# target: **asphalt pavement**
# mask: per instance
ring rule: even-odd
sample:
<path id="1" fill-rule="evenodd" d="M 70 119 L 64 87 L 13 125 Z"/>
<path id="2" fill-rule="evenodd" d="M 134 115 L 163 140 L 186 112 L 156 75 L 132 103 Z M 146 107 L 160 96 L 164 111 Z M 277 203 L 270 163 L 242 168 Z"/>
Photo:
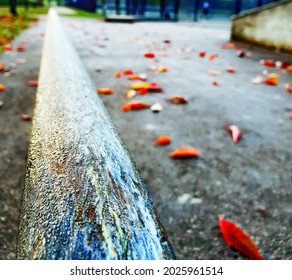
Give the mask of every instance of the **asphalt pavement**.
<path id="1" fill-rule="evenodd" d="M 152 196 L 161 220 L 178 259 L 245 259 L 241 254 L 229 247 L 224 241 L 218 229 L 218 219 L 220 215 L 240 226 L 255 242 L 266 259 L 292 259 L 292 198 L 291 151 L 292 121 L 285 110 L 292 107 L 292 95 L 284 90 L 284 83 L 292 83 L 292 74 L 273 68 L 266 68 L 258 62 L 262 59 L 271 59 L 292 62 L 291 56 L 244 45 L 245 52 L 251 51 L 251 57 L 238 58 L 235 49 L 224 49 L 220 48 L 229 40 L 229 24 L 220 23 L 145 23 L 125 24 L 105 23 L 101 21 L 65 18 L 64 23 L 96 87 L 112 87 L 116 90 L 113 94 L 101 97 L 113 121 L 130 152 Z M 19 206 L 24 179 L 25 161 L 28 146 L 30 123 L 21 121 L 21 113 L 32 114 L 35 88 L 26 86 L 27 80 L 37 80 L 42 42 L 42 34 L 45 22 L 41 20 L 38 25 L 21 34 L 13 44 L 28 38 L 27 48 L 24 53 L 5 53 L 0 56 L 0 62 L 10 63 L 19 58 L 26 57 L 27 63 L 18 66 L 13 70 L 14 76 L 7 78 L 1 74 L 0 83 L 6 84 L 6 90 L 0 93 L 0 99 L 5 102 L 0 110 L 0 185 L 1 191 L 0 206 L 0 259 L 15 258 L 15 252 Z M 143 73 L 147 74 L 149 82 L 157 82 L 164 92 L 136 96 L 132 100 L 139 100 L 152 104 L 159 102 L 164 107 L 160 113 L 154 113 L 150 110 L 123 112 L 121 106 L 132 99 L 125 99 L 125 94 L 133 82 L 124 77 L 114 78 L 114 72 L 129 68 L 138 74 Z M 201 151 L 202 157 L 186 159 L 171 159 L 168 154 L 179 146 L 191 145 Z M 280 83 L 276 86 L 251 83 L 251 79 L 266 70 L 280 74 Z M 242 133 L 242 139 L 237 143 L 233 143 L 229 133 L 222 128 L 229 124 L 237 125 Z M 172 138 L 171 144 L 166 146 L 155 145 L 153 140 L 164 133 Z M 168 99 L 174 95 L 182 96 L 189 101 L 184 105 L 171 104 Z M 157 73 L 148 69 L 153 66 L 168 66 L 169 72 Z M 157 56 L 153 59 L 144 58 L 144 52 L 152 52 Z M 219 55 L 212 62 L 208 58 L 210 53 Z M 228 66 L 235 67 L 235 73 L 225 72 Z M 198 56 L 199 51 L 207 52 L 204 58 Z M 212 84 L 214 78 L 219 82 L 219 87 Z"/>

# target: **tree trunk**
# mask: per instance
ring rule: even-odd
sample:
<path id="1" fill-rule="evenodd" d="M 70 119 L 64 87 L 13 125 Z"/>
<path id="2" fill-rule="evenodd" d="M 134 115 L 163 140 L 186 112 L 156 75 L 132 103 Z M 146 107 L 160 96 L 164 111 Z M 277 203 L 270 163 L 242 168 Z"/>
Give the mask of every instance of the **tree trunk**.
<path id="1" fill-rule="evenodd" d="M 17 7 L 16 9 L 17 5 L 17 0 L 9 0 L 10 10 L 11 14 L 14 16 L 18 15 L 17 14 Z"/>

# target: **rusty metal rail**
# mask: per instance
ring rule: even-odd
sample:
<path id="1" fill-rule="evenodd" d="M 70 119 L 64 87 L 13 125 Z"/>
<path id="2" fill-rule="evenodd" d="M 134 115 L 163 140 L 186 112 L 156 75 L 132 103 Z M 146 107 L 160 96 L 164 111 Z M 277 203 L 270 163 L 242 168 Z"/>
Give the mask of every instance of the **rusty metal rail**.
<path id="1" fill-rule="evenodd" d="M 48 16 L 34 117 L 24 192 L 21 210 L 17 253 L 19 259 L 173 259 L 174 255 L 160 223 L 157 218 L 151 198 L 126 148 L 121 141 L 85 69 L 69 39 L 55 10 L 51 9 Z"/>

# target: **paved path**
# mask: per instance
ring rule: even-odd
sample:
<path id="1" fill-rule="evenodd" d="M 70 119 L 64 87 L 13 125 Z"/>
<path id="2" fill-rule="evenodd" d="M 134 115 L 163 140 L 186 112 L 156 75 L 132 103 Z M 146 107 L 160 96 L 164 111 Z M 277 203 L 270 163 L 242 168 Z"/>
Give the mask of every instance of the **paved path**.
<path id="1" fill-rule="evenodd" d="M 16 67 L 11 70 L 13 76 L 5 78 L 5 74 L 0 73 L 0 84 L 7 86 L 5 91 L 0 92 L 0 101 L 5 102 L 0 110 L 0 259 L 15 259 L 15 254 L 20 201 L 24 184 L 24 178 L 31 122 L 25 122 L 21 120 L 21 114 L 27 114 L 32 115 L 36 88 L 26 86 L 29 80 L 37 80 L 38 76 L 42 45 L 45 22 L 42 19 L 37 25 L 25 31 L 11 43 L 14 48 L 20 42 L 27 41 L 25 52 L 6 52 L 0 55 L 0 62 L 4 63 L 7 65 L 15 64 Z M 26 64 L 18 64 L 20 59 L 26 59 Z"/>
<path id="2" fill-rule="evenodd" d="M 115 93 L 102 99 L 121 135 L 136 162 L 157 206 L 157 210 L 166 229 L 178 259 L 239 259 L 244 258 L 225 244 L 218 230 L 218 216 L 224 214 L 226 218 L 240 225 L 254 240 L 267 259 L 292 259 L 292 230 L 291 149 L 292 123 L 284 109 L 292 106 L 292 96 L 283 90 L 284 83 L 292 80 L 292 74 L 280 73 L 280 86 L 252 85 L 250 79 L 262 73 L 264 68 L 258 60 L 269 58 L 292 61 L 292 57 L 255 49 L 251 58 L 237 58 L 234 50 L 221 50 L 221 45 L 228 41 L 229 32 L 225 25 L 170 23 L 107 24 L 96 20 L 65 19 L 64 21 L 82 59 L 96 87 L 115 87 Z M 37 78 L 44 22 L 40 22 L 37 27 L 24 32 L 16 42 L 30 37 L 26 52 L 0 55 L 0 61 L 8 63 L 17 57 L 26 57 L 29 61 L 24 65 L 19 65 L 14 71 L 16 76 L 9 78 L 0 77 L 0 83 L 7 84 L 7 90 L 0 93 L 0 99 L 5 102 L 0 112 L 0 186 L 1 190 L 0 209 L 0 258 L 14 258 L 19 203 L 22 189 L 30 123 L 20 122 L 21 113 L 31 114 L 35 89 L 26 87 L 26 81 Z M 135 97 L 151 104 L 159 100 L 165 109 L 157 115 L 148 110 L 124 113 L 120 110 L 125 101 L 124 95 L 131 83 L 123 77 L 119 79 L 113 77 L 113 72 L 129 67 L 137 73 L 147 73 L 150 81 L 156 82 L 164 89 L 164 93 Z M 199 159 L 171 160 L 167 155 L 179 145 L 191 145 L 199 149 L 204 157 Z M 236 124 L 242 129 L 243 139 L 237 144 L 233 144 L 229 135 L 221 128 L 227 124 Z M 162 134 L 169 134 L 173 140 L 169 146 L 158 147 L 153 144 L 153 139 Z M 182 95 L 190 102 L 184 106 L 170 104 L 166 99 L 174 95 Z M 157 74 L 146 69 L 151 64 L 169 66 L 170 72 Z M 201 50 L 220 55 L 213 61 L 198 57 L 197 52 Z M 222 74 L 216 78 L 222 84 L 218 87 L 212 86 L 211 81 L 215 78 L 208 75 L 208 70 L 218 70 Z M 157 62 L 143 57 L 143 53 L 148 49 L 159 55 Z M 224 68 L 230 64 L 238 70 L 235 74 L 225 73 Z M 170 46 L 162 42 L 166 39 L 172 40 Z"/>
<path id="3" fill-rule="evenodd" d="M 292 61 L 292 57 L 263 50 L 253 50 L 251 58 L 237 58 L 235 50 L 222 50 L 221 46 L 229 40 L 228 24 L 200 23 L 163 23 L 107 24 L 96 21 L 66 21 L 79 53 L 91 75 L 96 87 L 114 87 L 116 91 L 112 96 L 101 96 L 127 147 L 133 156 L 152 194 L 163 223 L 167 230 L 178 259 L 233 259 L 242 258 L 240 254 L 230 249 L 224 242 L 218 230 L 218 218 L 222 213 L 228 219 L 240 225 L 255 241 L 267 259 L 281 259 L 292 258 L 292 226 L 291 153 L 292 123 L 284 109 L 292 106 L 292 96 L 283 90 L 285 82 L 292 82 L 292 75 L 274 69 L 270 69 L 280 74 L 280 86 L 253 85 L 250 80 L 257 75 L 261 75 L 264 68 L 259 62 L 260 59 L 275 59 Z M 125 68 L 129 68 L 138 73 L 147 73 L 150 82 L 156 82 L 164 89 L 164 93 L 141 96 L 134 98 L 151 103 L 160 102 L 165 109 L 160 113 L 155 115 L 149 110 L 125 113 L 121 111 L 121 106 L 127 101 L 123 96 L 132 82 L 123 77 L 119 79 L 113 77 L 113 73 Z M 167 156 L 172 150 L 182 145 L 191 145 L 199 149 L 203 155 L 202 159 L 172 160 Z M 237 124 L 243 132 L 243 139 L 237 144 L 232 143 L 231 138 L 222 128 L 225 124 Z M 153 144 L 153 139 L 162 134 L 169 134 L 173 140 L 170 146 L 158 147 Z M 189 104 L 182 106 L 169 104 L 166 99 L 174 95 L 181 95 L 189 99 Z M 170 72 L 157 74 L 147 70 L 150 64 L 169 66 Z M 218 58 L 213 61 L 199 58 L 197 52 L 205 49 L 207 54 L 218 53 Z M 149 50 L 158 55 L 158 62 L 143 57 L 144 52 Z M 224 71 L 229 64 L 238 71 L 233 75 Z M 222 72 L 219 77 L 211 77 L 208 73 L 209 69 Z M 222 85 L 216 88 L 210 82 L 216 78 Z M 168 38 L 172 43 L 168 45 L 162 42 Z M 167 53 L 166 57 L 159 55 Z"/>

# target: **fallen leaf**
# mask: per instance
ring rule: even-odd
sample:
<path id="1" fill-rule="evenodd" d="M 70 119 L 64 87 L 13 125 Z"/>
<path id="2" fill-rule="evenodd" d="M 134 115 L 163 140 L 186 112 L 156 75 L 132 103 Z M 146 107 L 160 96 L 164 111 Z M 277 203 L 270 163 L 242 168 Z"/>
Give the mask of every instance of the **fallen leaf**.
<path id="1" fill-rule="evenodd" d="M 128 100 L 129 99 L 135 97 L 137 93 L 135 92 L 137 91 L 130 89 L 132 90 L 128 90 L 125 96 Z"/>
<path id="2" fill-rule="evenodd" d="M 251 82 L 254 84 L 259 84 L 263 82 L 263 80 L 262 76 L 256 76 L 255 78 L 251 79 Z"/>
<path id="3" fill-rule="evenodd" d="M 135 90 L 143 89 L 147 89 L 150 85 L 150 83 L 144 82 L 140 83 L 136 83 L 131 85 L 131 88 Z"/>
<path id="4" fill-rule="evenodd" d="M 177 104 L 187 104 L 188 102 L 184 97 L 178 96 L 174 96 L 169 99 L 172 103 Z"/>
<path id="5" fill-rule="evenodd" d="M 220 216 L 219 221 L 219 228 L 225 242 L 231 247 L 237 250 L 244 255 L 250 259 L 255 260 L 262 260 L 264 259 L 262 255 L 261 255 L 257 246 L 256 246 L 248 235 L 242 231 L 243 230 L 233 223 L 229 221 L 224 219 L 224 216 Z"/>
<path id="6" fill-rule="evenodd" d="M 5 69 L 5 64 L 4 63 L 0 63 L 0 71 L 4 71 Z"/>
<path id="7" fill-rule="evenodd" d="M 260 63 L 265 66 L 268 67 L 275 67 L 276 65 L 274 61 L 272 60 L 260 60 Z"/>
<path id="8" fill-rule="evenodd" d="M 4 51 L 12 51 L 13 49 L 11 45 L 7 44 L 8 45 L 4 45 L 3 48 Z"/>
<path id="9" fill-rule="evenodd" d="M 218 54 L 211 54 L 209 57 L 210 62 L 211 61 L 218 57 Z"/>
<path id="10" fill-rule="evenodd" d="M 25 49 L 25 43 L 23 42 L 19 44 L 16 49 L 18 52 L 23 52 Z"/>
<path id="11" fill-rule="evenodd" d="M 124 69 L 123 71 L 124 75 L 131 75 L 135 73 L 130 69 Z"/>
<path id="12" fill-rule="evenodd" d="M 245 56 L 245 52 L 242 50 L 238 50 L 236 53 L 236 54 L 239 58 L 243 58 Z"/>
<path id="13" fill-rule="evenodd" d="M 30 121 L 31 119 L 31 117 L 29 115 L 23 114 L 22 113 L 21 118 L 23 121 Z"/>
<path id="14" fill-rule="evenodd" d="M 122 110 L 126 112 L 132 110 L 138 110 L 150 108 L 150 105 L 144 102 L 138 101 L 132 101 L 127 103 L 122 106 Z"/>
<path id="15" fill-rule="evenodd" d="M 219 86 L 219 84 L 217 80 L 212 80 L 212 85 L 217 86 Z"/>
<path id="16" fill-rule="evenodd" d="M 156 113 L 160 112 L 163 108 L 161 104 L 160 103 L 156 103 L 152 105 L 150 109 L 152 110 L 152 112 Z"/>
<path id="17" fill-rule="evenodd" d="M 228 66 L 226 69 L 227 72 L 231 73 L 235 73 L 236 72 L 235 68 L 231 67 L 233 66 Z"/>
<path id="18" fill-rule="evenodd" d="M 164 66 L 159 66 L 157 70 L 157 72 L 161 73 L 162 72 L 166 72 L 170 69 L 168 67 Z"/>
<path id="19" fill-rule="evenodd" d="M 122 75 L 122 73 L 120 72 L 115 72 L 114 75 L 115 78 L 120 78 Z"/>
<path id="20" fill-rule="evenodd" d="M 269 74 L 268 73 L 267 79 L 265 81 L 266 84 L 269 85 L 274 86 L 278 85 L 279 81 L 279 76 L 277 74 L 273 73 Z"/>
<path id="21" fill-rule="evenodd" d="M 225 128 L 224 129 L 231 132 L 233 142 L 236 143 L 240 140 L 241 136 L 241 133 L 238 127 L 234 125 L 227 125 L 223 127 Z"/>
<path id="22" fill-rule="evenodd" d="M 183 146 L 181 147 L 176 149 L 168 155 L 173 158 L 190 157 L 197 157 L 201 156 L 200 152 L 196 149 L 190 146 Z"/>
<path id="23" fill-rule="evenodd" d="M 290 84 L 286 83 L 284 86 L 285 91 L 289 92 L 287 93 L 292 93 L 292 86 Z"/>
<path id="24" fill-rule="evenodd" d="M 292 113 L 291 111 L 288 115 L 289 119 L 292 119 Z"/>
<path id="25" fill-rule="evenodd" d="M 164 40 L 163 42 L 166 44 L 170 44 L 172 42 L 169 40 Z"/>
<path id="26" fill-rule="evenodd" d="M 224 44 L 222 47 L 222 49 L 231 49 L 235 48 L 235 47 L 234 43 L 229 43 L 231 42 Z"/>
<path id="27" fill-rule="evenodd" d="M 138 90 L 138 92 L 140 95 L 144 95 L 148 94 L 148 92 L 147 88 L 142 88 Z"/>
<path id="28" fill-rule="evenodd" d="M 144 53 L 144 57 L 149 58 L 155 58 L 155 55 L 152 53 Z"/>
<path id="29" fill-rule="evenodd" d="M 157 71 L 157 66 L 153 65 L 149 65 L 148 67 L 148 71 L 149 70 L 154 72 Z"/>
<path id="30" fill-rule="evenodd" d="M 140 75 L 139 73 L 140 80 L 145 81 L 147 80 L 147 74 L 145 73 L 141 73 Z"/>
<path id="31" fill-rule="evenodd" d="M 159 87 L 157 83 L 151 83 L 148 88 L 147 87 L 148 92 L 156 92 L 160 93 L 163 92 L 163 89 Z"/>
<path id="32" fill-rule="evenodd" d="M 166 145 L 170 144 L 171 140 L 171 138 L 170 137 L 166 135 L 163 135 L 159 137 L 154 140 L 155 143 L 159 145 Z"/>
<path id="33" fill-rule="evenodd" d="M 285 70 L 288 72 L 292 72 L 292 65 L 288 65 L 290 66 L 285 67 Z"/>
<path id="34" fill-rule="evenodd" d="M 201 57 L 205 57 L 206 53 L 205 51 L 201 51 L 197 54 Z"/>
<path id="35" fill-rule="evenodd" d="M 39 86 L 38 85 L 38 81 L 28 81 L 28 86 L 35 87 Z"/>
<path id="36" fill-rule="evenodd" d="M 209 75 L 214 76 L 219 76 L 220 74 L 220 72 L 216 70 L 209 70 L 208 73 Z"/>
<path id="37" fill-rule="evenodd" d="M 128 80 L 140 80 L 140 76 L 136 74 L 133 74 L 128 76 Z"/>
<path id="38" fill-rule="evenodd" d="M 5 86 L 2 84 L 0 84 L 0 91 L 4 91 L 5 90 Z"/>
<path id="39" fill-rule="evenodd" d="M 3 101 L 0 101 L 0 107 L 1 109 L 4 103 Z"/>
<path id="40" fill-rule="evenodd" d="M 114 89 L 112 88 L 98 88 L 97 91 L 99 94 L 105 95 L 109 95 L 113 93 L 114 91 Z"/>

